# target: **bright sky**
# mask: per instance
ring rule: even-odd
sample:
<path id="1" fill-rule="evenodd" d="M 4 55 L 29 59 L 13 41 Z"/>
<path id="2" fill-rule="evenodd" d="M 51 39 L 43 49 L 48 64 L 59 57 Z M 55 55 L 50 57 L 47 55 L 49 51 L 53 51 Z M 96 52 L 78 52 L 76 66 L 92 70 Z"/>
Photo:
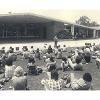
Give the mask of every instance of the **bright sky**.
<path id="1" fill-rule="evenodd" d="M 84 15 L 89 17 L 90 19 L 95 21 L 100 24 L 100 0 L 0 0 L 0 14 L 7 14 L 8 12 L 17 13 L 35 13 L 41 15 L 47 16 L 60 19 L 65 20 L 71 22 L 75 22 L 75 20 L 79 19 L 79 17 Z"/>

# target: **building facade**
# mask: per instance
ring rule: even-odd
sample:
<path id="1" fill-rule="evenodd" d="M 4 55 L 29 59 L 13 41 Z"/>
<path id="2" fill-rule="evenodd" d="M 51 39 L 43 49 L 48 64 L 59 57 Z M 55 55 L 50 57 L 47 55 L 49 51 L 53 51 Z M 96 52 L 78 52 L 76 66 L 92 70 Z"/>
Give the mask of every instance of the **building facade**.
<path id="1" fill-rule="evenodd" d="M 75 37 L 82 38 L 96 38 L 100 37 L 100 28 L 92 27 L 88 27 L 81 25 L 79 25 L 75 24 L 60 20 L 49 18 L 42 16 L 35 15 L 31 14 L 10 14 L 6 15 L 1 15 L 0 18 L 0 39 L 12 39 L 16 40 L 23 39 L 31 39 L 52 40 L 54 36 L 58 34 L 58 33 L 64 37 L 66 36 L 67 39 L 67 35 L 71 35 L 70 39 L 71 38 Z M 65 36 L 62 35 L 65 34 Z"/>

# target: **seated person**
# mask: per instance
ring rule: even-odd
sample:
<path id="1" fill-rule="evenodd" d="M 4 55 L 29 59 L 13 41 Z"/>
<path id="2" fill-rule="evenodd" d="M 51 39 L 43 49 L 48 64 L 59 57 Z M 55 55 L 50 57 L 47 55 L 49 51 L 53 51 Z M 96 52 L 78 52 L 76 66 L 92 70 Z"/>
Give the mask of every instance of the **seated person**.
<path id="1" fill-rule="evenodd" d="M 28 51 L 28 47 L 27 46 L 23 46 L 22 50 L 25 52 L 26 51 Z"/>
<path id="2" fill-rule="evenodd" d="M 58 49 L 57 56 L 56 57 L 57 59 L 61 59 L 62 57 L 62 53 L 61 49 Z"/>
<path id="3" fill-rule="evenodd" d="M 62 81 L 58 79 L 59 75 L 57 71 L 55 70 L 54 69 L 51 73 L 51 79 L 43 79 L 41 82 L 42 85 L 44 85 L 45 90 L 61 90 L 62 88 Z"/>
<path id="4" fill-rule="evenodd" d="M 91 61 L 91 53 L 87 51 L 84 52 L 84 57 L 86 64 L 90 63 Z"/>
<path id="5" fill-rule="evenodd" d="M 63 45 L 62 51 L 64 52 L 68 52 L 67 51 L 66 45 Z"/>
<path id="6" fill-rule="evenodd" d="M 52 53 L 53 51 L 52 47 L 51 46 L 50 44 L 47 50 L 47 52 Z"/>
<path id="7" fill-rule="evenodd" d="M 47 62 L 46 66 L 47 70 L 47 74 L 50 80 L 51 76 L 49 75 L 51 75 L 51 71 L 56 69 L 56 60 L 55 62 L 53 57 L 50 57 L 50 61 L 48 62 Z"/>
<path id="8" fill-rule="evenodd" d="M 32 54 L 35 53 L 34 48 L 35 47 L 31 46 L 30 50 L 30 54 L 31 52 Z"/>
<path id="9" fill-rule="evenodd" d="M 76 62 L 76 58 L 78 55 L 78 51 L 79 53 L 78 49 L 75 49 L 75 51 L 73 51 L 71 55 L 72 55 L 71 59 L 74 64 Z"/>
<path id="10" fill-rule="evenodd" d="M 5 47 L 2 47 L 1 52 L 3 55 L 5 52 Z"/>
<path id="11" fill-rule="evenodd" d="M 72 62 L 70 57 L 68 57 L 68 61 L 69 65 L 72 69 L 73 70 L 83 70 L 83 64 L 81 62 L 82 58 L 81 60 L 81 57 L 77 56 L 75 60 L 77 62 L 74 63 Z"/>
<path id="12" fill-rule="evenodd" d="M 68 63 L 66 57 L 62 57 L 61 67 L 64 72 L 67 67 L 68 69 Z"/>
<path id="13" fill-rule="evenodd" d="M 24 76 L 24 73 L 23 68 L 22 68 L 19 66 L 15 69 L 14 74 L 14 75 L 12 79 L 12 85 L 14 90 L 26 90 L 27 88 L 27 78 L 28 77 Z"/>
<path id="14" fill-rule="evenodd" d="M 37 74 L 42 73 L 42 68 L 36 65 L 35 66 L 35 62 L 34 57 L 29 57 L 29 62 L 28 60 L 27 68 L 29 69 L 28 72 L 30 74 L 39 75 Z"/>
<path id="15" fill-rule="evenodd" d="M 40 55 L 41 57 L 40 52 L 39 48 L 38 47 L 35 53 L 35 58 L 40 60 L 41 59 Z"/>
<path id="16" fill-rule="evenodd" d="M 29 58 L 27 66 L 28 70 L 29 68 L 28 73 L 31 74 L 37 74 L 35 62 L 34 58 L 30 57 Z"/>
<path id="17" fill-rule="evenodd" d="M 1 57 L 0 59 L 0 74 L 4 73 L 5 71 L 5 63 Z"/>
<path id="18" fill-rule="evenodd" d="M 92 89 L 91 80 L 92 82 L 92 77 L 90 73 L 85 73 L 83 76 L 83 78 L 77 79 L 74 78 L 74 73 L 71 73 L 71 86 L 72 90 L 87 90 Z"/>
<path id="19" fill-rule="evenodd" d="M 17 66 L 13 65 L 13 62 L 12 57 L 11 59 L 10 57 L 6 59 L 5 70 L 5 78 L 7 79 L 11 79 L 13 75 L 14 71 L 16 67 Z"/>
<path id="20" fill-rule="evenodd" d="M 49 52 L 48 52 L 44 55 L 43 56 L 44 62 L 48 62 L 50 58 L 51 56 L 52 58 L 52 54 Z"/>
<path id="21" fill-rule="evenodd" d="M 47 49 L 45 45 L 44 46 L 42 51 L 44 55 L 45 54 L 47 53 Z"/>

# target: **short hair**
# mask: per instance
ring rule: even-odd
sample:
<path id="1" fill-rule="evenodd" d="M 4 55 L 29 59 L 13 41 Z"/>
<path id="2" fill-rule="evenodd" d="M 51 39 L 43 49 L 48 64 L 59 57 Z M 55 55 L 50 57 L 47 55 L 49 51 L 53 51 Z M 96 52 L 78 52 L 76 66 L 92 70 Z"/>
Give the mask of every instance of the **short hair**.
<path id="1" fill-rule="evenodd" d="M 86 73 L 83 75 L 83 79 L 88 82 L 91 82 L 92 81 L 92 77 L 90 73 Z"/>
<path id="2" fill-rule="evenodd" d="M 54 57 L 51 56 L 50 59 L 50 61 L 54 62 Z"/>
<path id="3" fill-rule="evenodd" d="M 49 67 L 48 71 L 51 72 L 54 70 L 56 70 L 56 65 L 52 64 L 49 66 Z"/>
<path id="4" fill-rule="evenodd" d="M 59 75 L 57 70 L 53 70 L 51 73 L 51 79 L 58 80 L 58 77 Z"/>
<path id="5" fill-rule="evenodd" d="M 79 56 L 77 56 L 76 58 L 76 62 L 78 65 L 81 61 L 83 59 Z"/>
<path id="6" fill-rule="evenodd" d="M 12 57 L 10 57 L 6 59 L 6 65 L 11 66 L 13 63 Z"/>
<path id="7" fill-rule="evenodd" d="M 67 61 L 67 58 L 66 57 L 62 57 L 63 62 L 64 61 Z"/>
<path id="8" fill-rule="evenodd" d="M 33 46 L 30 47 L 33 48 Z"/>

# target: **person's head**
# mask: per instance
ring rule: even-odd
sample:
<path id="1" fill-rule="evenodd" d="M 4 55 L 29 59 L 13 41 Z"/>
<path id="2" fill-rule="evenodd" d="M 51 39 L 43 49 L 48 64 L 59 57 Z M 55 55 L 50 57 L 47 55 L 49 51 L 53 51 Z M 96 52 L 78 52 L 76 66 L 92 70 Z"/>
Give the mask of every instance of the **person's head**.
<path id="1" fill-rule="evenodd" d="M 24 75 L 24 72 L 22 67 L 18 66 L 15 70 L 14 72 L 14 76 L 19 77 Z"/>
<path id="2" fill-rule="evenodd" d="M 35 63 L 35 59 L 31 56 L 30 55 L 28 62 L 31 63 Z"/>
<path id="3" fill-rule="evenodd" d="M 39 52 L 39 48 L 38 47 L 36 51 Z"/>
<path id="4" fill-rule="evenodd" d="M 52 64 L 51 64 L 48 70 L 49 72 L 53 72 L 51 71 L 56 70 L 56 65 Z"/>
<path id="5" fill-rule="evenodd" d="M 79 56 L 77 56 L 76 58 L 76 62 L 78 65 L 81 61 L 83 59 Z"/>
<path id="6" fill-rule="evenodd" d="M 3 51 L 5 48 L 6 47 L 2 47 Z"/>
<path id="7" fill-rule="evenodd" d="M 59 52 L 61 52 L 61 49 L 58 49 Z"/>
<path id="8" fill-rule="evenodd" d="M 12 66 L 13 62 L 12 57 L 8 57 L 6 60 L 6 65 L 11 66 Z"/>
<path id="9" fill-rule="evenodd" d="M 31 50 L 33 47 L 34 46 L 31 46 Z"/>
<path id="10" fill-rule="evenodd" d="M 92 77 L 90 73 L 86 73 L 83 75 L 83 79 L 87 82 L 91 82 L 92 81 Z"/>
<path id="11" fill-rule="evenodd" d="M 51 48 L 51 45 L 49 45 L 48 48 Z"/>
<path id="12" fill-rule="evenodd" d="M 63 45 L 63 47 L 66 47 L 66 45 Z"/>
<path id="13" fill-rule="evenodd" d="M 19 50 L 19 47 L 16 47 L 16 50 Z"/>
<path id="14" fill-rule="evenodd" d="M 54 57 L 51 56 L 50 59 L 51 62 L 54 62 Z"/>
<path id="15" fill-rule="evenodd" d="M 93 46 L 95 46 L 95 43 L 93 43 Z"/>
<path id="16" fill-rule="evenodd" d="M 59 76 L 58 71 L 54 70 L 51 72 L 51 79 L 58 80 Z"/>
<path id="17" fill-rule="evenodd" d="M 67 60 L 67 58 L 66 57 L 62 57 L 62 61 L 66 62 Z"/>

